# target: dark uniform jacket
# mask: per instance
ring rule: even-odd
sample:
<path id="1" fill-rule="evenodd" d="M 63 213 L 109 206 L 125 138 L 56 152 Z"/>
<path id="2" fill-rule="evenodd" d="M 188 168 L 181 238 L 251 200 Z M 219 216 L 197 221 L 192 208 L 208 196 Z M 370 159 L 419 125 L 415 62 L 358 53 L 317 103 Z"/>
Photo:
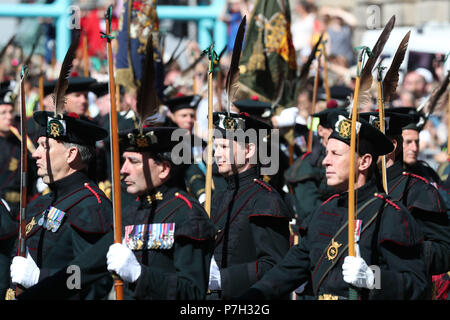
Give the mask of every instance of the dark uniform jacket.
<path id="1" fill-rule="evenodd" d="M 7 137 L 0 137 L 0 150 L 3 150 L 0 154 L 0 197 L 7 201 L 13 215 L 16 216 L 19 214 L 20 200 L 20 190 L 21 186 L 20 182 L 21 170 L 21 142 L 12 134 Z M 36 174 L 37 170 L 35 164 L 35 160 L 29 156 L 27 162 L 27 183 L 28 181 L 27 190 L 28 195 L 31 196 L 36 192 L 35 185 L 37 178 Z"/>
<path id="2" fill-rule="evenodd" d="M 443 184 L 439 176 L 436 171 L 435 171 L 424 161 L 419 160 L 413 165 L 406 165 L 406 171 L 413 173 L 425 178 L 432 183 L 433 183 L 437 185 Z"/>
<path id="3" fill-rule="evenodd" d="M 251 168 L 240 174 L 227 178 L 228 185 L 226 190 L 220 190 L 214 194 L 211 207 L 211 218 L 216 227 L 217 233 L 214 256 L 220 270 L 221 284 L 221 297 L 225 299 L 237 297 L 258 280 L 279 261 L 283 258 L 289 248 L 289 221 L 293 215 L 292 211 L 283 201 L 278 192 L 265 183 L 258 179 L 256 168 Z"/>
<path id="4" fill-rule="evenodd" d="M 153 190 L 151 195 L 141 196 L 138 201 L 130 204 L 123 217 L 124 240 L 126 245 L 134 251 L 135 255 L 142 267 L 141 275 L 135 283 L 126 285 L 125 298 L 140 299 L 169 300 L 179 299 L 186 300 L 199 300 L 205 298 L 208 283 L 209 267 L 212 253 L 213 237 L 213 227 L 205 211 L 195 199 L 179 188 L 164 185 Z"/>
<path id="5" fill-rule="evenodd" d="M 450 270 L 450 227 L 448 219 L 446 205 L 436 187 L 429 181 L 421 176 L 404 171 L 402 162 L 396 161 L 391 167 L 387 168 L 388 188 L 389 195 L 393 200 L 401 202 L 411 213 L 423 230 L 425 237 L 425 241 L 423 247 L 424 260 L 429 271 L 432 275 L 444 273 Z"/>
<path id="6" fill-rule="evenodd" d="M 361 256 L 366 262 L 368 266 L 375 265 L 380 269 L 380 289 L 367 290 L 367 289 L 358 290 L 361 299 L 419 299 L 423 297 L 426 284 L 424 264 L 420 257 L 420 244 L 423 240 L 423 235 L 412 217 L 403 206 L 386 199 L 384 195 L 375 194 L 377 190 L 372 180 L 358 190 L 355 216 L 362 221 L 362 229 L 359 241 Z M 291 248 L 283 260 L 263 277 L 263 279 L 254 285 L 251 290 L 267 299 L 274 299 L 291 292 L 306 281 L 312 281 L 312 286 L 315 296 L 326 299 L 330 295 L 336 297 L 347 297 L 350 286 L 343 280 L 342 271 L 343 260 L 348 253 L 348 233 L 347 229 L 348 209 L 348 193 L 344 192 L 333 196 L 322 204 L 313 214 L 310 221 L 306 226 L 306 235 L 299 244 Z"/>
<path id="7" fill-rule="evenodd" d="M 294 197 L 294 202 L 296 214 L 296 222 L 298 226 L 324 201 L 328 199 L 332 195 L 337 192 L 326 184 L 325 167 L 323 167 L 321 163 L 325 155 L 324 148 L 316 149 L 311 153 L 305 153 L 300 158 L 296 159 L 292 165 L 285 174 L 286 181 L 292 186 Z"/>
<path id="8" fill-rule="evenodd" d="M 0 200 L 0 300 L 6 299 L 5 298 L 6 291 L 9 287 L 10 271 L 11 260 L 14 253 L 13 251 L 14 243 L 18 235 L 18 223 L 14 216 L 13 218 L 10 212 L 3 202 L 5 200 Z"/>
<path id="9" fill-rule="evenodd" d="M 26 215 L 27 215 L 26 244 L 33 259 L 40 269 L 40 281 L 71 265 L 78 257 L 82 256 L 112 229 L 112 208 L 111 203 L 101 190 L 82 172 L 76 172 L 50 185 L 51 193 L 38 198 L 27 206 Z M 100 280 L 95 285 L 82 288 L 78 296 L 83 299 L 98 299 L 105 298 L 112 286 L 112 278 L 108 276 Z M 54 215 L 55 211 L 49 211 L 50 206 L 64 212 Z M 54 226 L 58 227 L 48 230 L 45 226 L 47 220 L 47 227 Z M 106 255 L 106 251 L 98 254 Z M 58 226 L 57 220 L 61 220 Z"/>

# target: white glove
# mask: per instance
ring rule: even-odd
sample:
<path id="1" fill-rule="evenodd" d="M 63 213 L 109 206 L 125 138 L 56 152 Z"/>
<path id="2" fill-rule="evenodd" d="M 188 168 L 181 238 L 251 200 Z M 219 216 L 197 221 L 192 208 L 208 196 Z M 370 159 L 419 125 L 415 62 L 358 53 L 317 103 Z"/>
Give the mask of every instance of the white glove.
<path id="1" fill-rule="evenodd" d="M 12 261 L 10 268 L 10 274 L 12 282 L 18 284 L 22 285 L 24 288 L 28 288 L 38 283 L 39 279 L 40 271 L 27 249 L 27 256 L 26 258 L 19 256 L 14 257 Z"/>
<path id="2" fill-rule="evenodd" d="M 210 271 L 209 282 L 208 288 L 211 290 L 220 290 L 221 288 L 221 281 L 220 272 L 217 264 L 214 258 L 214 256 L 212 256 L 210 267 Z"/>
<path id="3" fill-rule="evenodd" d="M 300 294 L 303 293 L 303 292 L 305 288 L 308 283 L 308 281 L 305 282 L 300 286 L 294 290 L 296 294 Z"/>
<path id="4" fill-rule="evenodd" d="M 199 196 L 198 200 L 201 205 L 203 205 L 203 204 L 206 200 L 206 195 L 207 194 L 203 193 Z"/>
<path id="5" fill-rule="evenodd" d="M 298 108 L 296 107 L 290 107 L 292 108 L 287 108 L 283 109 L 279 115 L 273 116 L 273 117 L 280 128 L 282 127 L 286 127 L 295 125 L 298 112 Z"/>
<path id="6" fill-rule="evenodd" d="M 139 277 L 141 273 L 141 266 L 137 260 L 133 252 L 129 248 L 124 245 L 119 243 L 116 243 L 110 246 L 106 256 L 107 258 L 107 269 L 114 272 L 119 275 L 121 279 L 127 282 L 132 283 L 136 281 Z"/>
<path id="7" fill-rule="evenodd" d="M 360 256 L 359 245 L 355 243 L 355 248 L 356 256 L 347 256 L 344 260 L 342 267 L 342 272 L 344 281 L 357 287 L 361 288 L 374 289 L 374 280 L 375 280 L 373 271 L 369 268 L 366 262 Z"/>

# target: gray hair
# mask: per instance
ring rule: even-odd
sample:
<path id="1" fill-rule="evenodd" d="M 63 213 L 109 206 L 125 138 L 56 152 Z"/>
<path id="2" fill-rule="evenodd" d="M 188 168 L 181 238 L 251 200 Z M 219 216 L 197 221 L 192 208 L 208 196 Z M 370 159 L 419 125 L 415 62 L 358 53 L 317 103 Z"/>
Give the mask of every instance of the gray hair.
<path id="1" fill-rule="evenodd" d="M 81 160 L 85 165 L 89 165 L 89 164 L 94 157 L 95 153 L 95 147 L 93 146 L 87 146 L 74 143 L 70 142 L 63 142 L 63 144 L 66 148 L 70 148 L 73 147 L 77 148 L 80 154 Z"/>

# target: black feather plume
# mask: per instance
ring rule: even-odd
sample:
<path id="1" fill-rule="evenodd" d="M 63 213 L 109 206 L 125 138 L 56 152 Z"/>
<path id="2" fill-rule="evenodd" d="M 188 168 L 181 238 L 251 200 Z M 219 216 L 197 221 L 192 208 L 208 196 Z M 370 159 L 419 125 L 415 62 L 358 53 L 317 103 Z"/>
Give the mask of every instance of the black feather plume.
<path id="1" fill-rule="evenodd" d="M 239 79 L 239 63 L 243 42 L 245 32 L 246 20 L 246 16 L 244 16 L 237 32 L 234 44 L 230 66 L 229 70 L 227 75 L 225 88 L 227 95 L 227 112 L 229 113 L 231 109 L 231 104 L 237 91 L 239 87 L 238 81 Z"/>
<path id="2" fill-rule="evenodd" d="M 76 51 L 78 47 L 81 33 L 80 29 L 76 29 L 73 34 L 72 42 L 66 54 L 62 64 L 58 80 L 55 87 L 53 96 L 55 108 L 55 117 L 59 114 L 63 114 L 65 99 L 65 93 L 68 87 L 68 79 L 70 76 L 72 70 L 73 64 L 72 64 L 76 54 Z"/>
<path id="3" fill-rule="evenodd" d="M 157 113 L 159 105 L 159 100 L 156 92 L 155 85 L 154 55 L 152 39 L 151 33 L 147 40 L 146 49 L 146 54 L 145 58 L 143 71 L 141 80 L 137 95 L 137 100 L 136 111 L 139 118 L 139 129 L 142 134 L 143 125 L 146 118 Z"/>
<path id="4" fill-rule="evenodd" d="M 405 36 L 401 42 L 395 54 L 390 67 L 386 73 L 385 77 L 382 83 L 383 87 L 383 92 L 384 98 L 383 96 L 385 102 L 390 102 L 395 95 L 399 79 L 399 74 L 398 72 L 402 63 L 404 59 L 405 55 L 407 49 L 410 36 L 410 30 Z"/>

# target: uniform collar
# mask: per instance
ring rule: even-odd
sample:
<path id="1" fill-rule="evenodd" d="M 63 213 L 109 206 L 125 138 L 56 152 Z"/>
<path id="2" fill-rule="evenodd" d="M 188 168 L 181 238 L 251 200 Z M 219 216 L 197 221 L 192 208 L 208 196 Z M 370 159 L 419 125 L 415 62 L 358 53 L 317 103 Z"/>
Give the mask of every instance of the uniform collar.
<path id="1" fill-rule="evenodd" d="M 386 169 L 386 172 L 388 181 L 392 180 L 396 178 L 401 175 L 404 170 L 402 161 L 395 161 L 393 165 Z"/>
<path id="2" fill-rule="evenodd" d="M 162 185 L 141 196 L 139 196 L 139 199 L 143 207 L 149 207 L 160 201 L 164 200 L 165 195 L 166 196 L 169 189 L 166 185 Z"/>
<path id="3" fill-rule="evenodd" d="M 82 187 L 86 184 L 85 183 L 90 181 L 85 172 L 81 171 L 78 171 L 49 185 L 49 187 L 54 194 L 54 199 L 58 198 Z"/>
<path id="4" fill-rule="evenodd" d="M 257 169 L 256 167 L 252 167 L 243 172 L 229 177 L 225 177 L 225 179 L 227 183 L 227 189 L 237 189 L 250 183 L 254 181 L 253 180 L 258 178 Z"/>
<path id="5" fill-rule="evenodd" d="M 371 178 L 368 182 L 361 187 L 355 190 L 355 198 L 357 201 L 358 205 L 363 203 L 370 198 L 373 197 L 376 192 L 379 192 L 376 185 L 375 180 L 375 178 Z M 348 208 L 348 192 L 344 192 L 340 194 L 339 200 L 338 202 L 339 206 L 346 207 Z"/>

